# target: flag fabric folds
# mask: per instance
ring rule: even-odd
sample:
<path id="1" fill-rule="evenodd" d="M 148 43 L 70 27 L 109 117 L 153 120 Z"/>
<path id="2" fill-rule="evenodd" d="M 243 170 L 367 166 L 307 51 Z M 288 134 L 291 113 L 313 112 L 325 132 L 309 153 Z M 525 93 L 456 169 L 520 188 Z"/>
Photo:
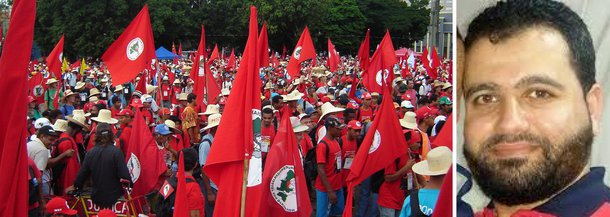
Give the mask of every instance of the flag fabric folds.
<path id="1" fill-rule="evenodd" d="M 114 86 L 128 82 L 135 78 L 142 70 L 150 68 L 151 60 L 156 58 L 155 53 L 154 42 L 147 4 L 139 13 L 119 37 L 115 42 L 114 41 L 102 56 L 102 59 L 111 75 L 112 79 L 112 85 Z"/>
<path id="2" fill-rule="evenodd" d="M 28 159 L 26 147 L 26 133 L 27 105 L 28 79 L 27 72 L 33 41 L 36 4 L 36 0 L 14 0 L 10 17 L 11 17 L 0 59 L 0 90 L 2 102 L 6 103 L 0 109 L 4 115 L 0 115 L 0 123 L 5 123 L 0 126 L 0 171 L 8 175 L 0 180 L 0 191 L 3 195 L 0 199 L 0 216 L 24 217 L 28 216 Z"/>
<path id="3" fill-rule="evenodd" d="M 60 39 L 54 48 L 51 52 L 47 57 L 46 59 L 47 65 L 48 70 L 54 75 L 57 80 L 61 80 L 62 78 L 62 71 L 61 66 L 62 68 L 63 54 L 64 40 L 64 36 L 63 33 Z"/>
<path id="4" fill-rule="evenodd" d="M 331 72 L 336 72 L 340 64 L 340 60 L 339 55 L 335 48 L 335 47 L 330 38 L 328 38 L 328 51 L 329 55 L 327 63 Z"/>
<path id="5" fill-rule="evenodd" d="M 362 71 L 369 69 L 368 68 L 368 67 L 370 60 L 370 53 L 369 55 L 370 49 L 370 29 L 368 29 L 365 38 L 361 44 L 359 50 L 358 55 L 359 65 Z"/>
<path id="6" fill-rule="evenodd" d="M 312 209 L 306 183 L 303 166 L 298 144 L 290 120 L 290 109 L 285 105 L 281 118 L 276 136 L 268 154 L 263 175 L 263 195 L 261 212 L 260 216 L 279 217 L 310 217 Z"/>
<path id="7" fill-rule="evenodd" d="M 260 92 L 261 82 L 258 76 L 259 71 L 257 45 L 258 29 L 256 7 L 250 7 L 249 35 L 237 74 L 223 113 L 226 114 L 221 120 L 204 168 L 205 172 L 212 181 L 218 185 L 218 192 L 215 207 L 223 207 L 214 211 L 214 217 L 239 216 L 242 206 L 246 209 L 246 216 L 258 216 L 260 208 L 260 200 L 262 177 L 262 162 L 260 148 L 260 144 L 255 143 L 256 138 L 260 136 L 261 111 Z M 247 191 L 243 192 L 242 189 L 245 179 L 247 184 Z M 243 196 L 242 192 L 246 197 L 243 205 L 241 201 Z"/>
<path id="8" fill-rule="evenodd" d="M 364 86 L 371 92 L 382 93 L 382 85 L 387 84 L 392 82 L 394 77 L 393 68 L 398 61 L 396 57 L 394 49 L 389 32 L 388 30 L 380 43 L 371 60 L 367 70 L 363 74 L 362 78 Z"/>
<path id="9" fill-rule="evenodd" d="M 211 64 L 214 60 L 219 58 L 219 53 L 217 44 L 216 43 L 209 58 L 208 63 L 209 64 Z"/>
<path id="10" fill-rule="evenodd" d="M 309 31 L 306 26 L 301 35 L 299 40 L 296 45 L 287 67 L 288 74 L 293 78 L 299 77 L 301 68 L 301 63 L 306 60 L 311 59 L 316 57 L 316 55 L 312 40 Z"/>
<path id="11" fill-rule="evenodd" d="M 236 58 L 234 53 L 234 49 L 232 49 L 230 55 L 230 56 L 227 63 L 226 68 L 228 70 L 234 70 L 236 66 Z"/>
<path id="12" fill-rule="evenodd" d="M 182 151 L 180 151 L 178 166 L 178 170 L 176 174 L 177 182 L 177 188 L 175 193 L 174 210 L 173 217 L 190 217 L 190 212 L 187 205 L 188 203 L 187 196 L 186 181 L 184 165 L 184 155 Z"/>
<path id="13" fill-rule="evenodd" d="M 262 67 L 268 67 L 269 65 L 269 49 L 266 22 L 264 22 L 258 39 L 258 43 L 259 59 L 259 65 Z"/>

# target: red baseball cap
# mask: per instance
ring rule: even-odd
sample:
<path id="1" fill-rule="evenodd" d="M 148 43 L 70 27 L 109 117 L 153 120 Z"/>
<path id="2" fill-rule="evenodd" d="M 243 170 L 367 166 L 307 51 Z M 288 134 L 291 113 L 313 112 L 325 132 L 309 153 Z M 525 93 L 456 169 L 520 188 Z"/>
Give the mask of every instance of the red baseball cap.
<path id="1" fill-rule="evenodd" d="M 371 99 L 372 97 L 372 95 L 370 93 L 366 92 L 362 94 L 363 99 Z"/>
<path id="2" fill-rule="evenodd" d="M 352 101 L 347 104 L 347 108 L 356 109 L 360 108 L 359 107 L 359 105 L 355 102 Z"/>
<path id="3" fill-rule="evenodd" d="M 418 130 L 414 130 L 406 129 L 407 130 L 403 130 L 403 134 L 406 133 L 411 132 L 411 136 L 409 140 L 407 142 L 408 145 L 418 142 L 421 142 L 421 135 L 419 131 Z"/>
<path id="4" fill-rule="evenodd" d="M 158 113 L 160 114 L 158 115 L 170 115 L 170 110 L 167 108 L 163 108 L 159 109 Z"/>
<path id="5" fill-rule="evenodd" d="M 123 109 L 116 115 L 119 116 L 123 116 L 127 115 L 128 116 L 133 117 L 134 115 L 133 111 L 130 109 Z"/>
<path id="6" fill-rule="evenodd" d="M 28 103 L 34 102 L 35 100 L 36 99 L 32 96 L 28 96 Z"/>
<path id="7" fill-rule="evenodd" d="M 329 102 L 332 100 L 327 96 L 325 96 L 321 98 L 321 102 L 324 103 Z"/>
<path id="8" fill-rule="evenodd" d="M 360 122 L 356 120 L 351 120 L 347 125 L 347 127 L 351 129 L 360 130 L 362 129 L 362 125 L 361 122 Z"/>
<path id="9" fill-rule="evenodd" d="M 117 217 L 116 212 L 115 214 L 112 210 L 108 209 L 102 209 L 98 214 L 93 217 Z"/>
<path id="10" fill-rule="evenodd" d="M 48 214 L 56 214 L 73 215 L 77 214 L 77 211 L 75 210 L 70 209 L 66 200 L 60 197 L 55 197 L 48 202 L 47 201 L 46 207 L 45 207 Z"/>
<path id="11" fill-rule="evenodd" d="M 143 107 L 142 101 L 137 97 L 133 97 L 133 98 L 130 105 L 133 107 L 139 108 Z"/>
<path id="12" fill-rule="evenodd" d="M 416 111 L 416 117 L 418 122 L 424 119 L 434 115 L 436 114 L 435 109 L 432 109 L 428 107 L 422 107 Z"/>

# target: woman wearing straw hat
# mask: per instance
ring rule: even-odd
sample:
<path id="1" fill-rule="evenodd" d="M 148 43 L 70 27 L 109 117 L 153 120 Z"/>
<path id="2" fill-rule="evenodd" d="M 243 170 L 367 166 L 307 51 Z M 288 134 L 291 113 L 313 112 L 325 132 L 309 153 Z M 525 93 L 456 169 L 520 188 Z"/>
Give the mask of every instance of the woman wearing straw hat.
<path id="1" fill-rule="evenodd" d="M 75 108 L 76 102 L 77 104 L 76 97 L 77 93 L 75 93 L 68 89 L 64 93 L 64 97 L 62 98 L 64 103 L 59 109 L 62 113 L 64 117 L 72 114 L 72 113 Z"/>

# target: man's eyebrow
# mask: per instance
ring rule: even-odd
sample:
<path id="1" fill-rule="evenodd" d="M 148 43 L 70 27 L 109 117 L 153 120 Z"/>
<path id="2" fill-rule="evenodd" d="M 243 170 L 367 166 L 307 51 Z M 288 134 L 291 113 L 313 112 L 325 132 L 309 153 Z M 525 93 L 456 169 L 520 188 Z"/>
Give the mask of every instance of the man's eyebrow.
<path id="1" fill-rule="evenodd" d="M 531 75 L 523 78 L 519 80 L 515 86 L 517 88 L 522 88 L 530 85 L 537 84 L 542 84 L 551 86 L 557 88 L 561 90 L 565 89 L 565 86 L 561 84 L 553 79 L 547 76 L 535 75 Z"/>
<path id="2" fill-rule="evenodd" d="M 499 85 L 495 83 L 491 82 L 487 83 L 481 83 L 475 84 L 471 87 L 467 89 L 464 96 L 467 98 L 479 91 L 486 90 L 495 90 L 499 88 Z"/>

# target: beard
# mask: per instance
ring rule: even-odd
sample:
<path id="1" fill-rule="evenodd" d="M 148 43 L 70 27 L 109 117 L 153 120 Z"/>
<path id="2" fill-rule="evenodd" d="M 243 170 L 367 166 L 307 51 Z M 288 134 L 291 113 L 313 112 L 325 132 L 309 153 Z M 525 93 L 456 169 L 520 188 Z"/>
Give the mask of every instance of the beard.
<path id="1" fill-rule="evenodd" d="M 475 180 L 480 186 L 483 192 L 494 201 L 510 206 L 533 203 L 551 197 L 572 183 L 581 173 L 589 160 L 594 135 L 592 129 L 591 123 L 585 126 L 581 127 L 574 133 L 561 138 L 558 143 L 552 144 L 548 138 L 528 133 L 514 134 L 496 134 L 485 140 L 479 153 L 475 153 L 464 145 L 464 154 Z M 524 141 L 541 149 L 541 154 L 525 158 L 518 158 L 498 159 L 493 156 L 493 147 L 504 142 L 508 143 Z"/>

